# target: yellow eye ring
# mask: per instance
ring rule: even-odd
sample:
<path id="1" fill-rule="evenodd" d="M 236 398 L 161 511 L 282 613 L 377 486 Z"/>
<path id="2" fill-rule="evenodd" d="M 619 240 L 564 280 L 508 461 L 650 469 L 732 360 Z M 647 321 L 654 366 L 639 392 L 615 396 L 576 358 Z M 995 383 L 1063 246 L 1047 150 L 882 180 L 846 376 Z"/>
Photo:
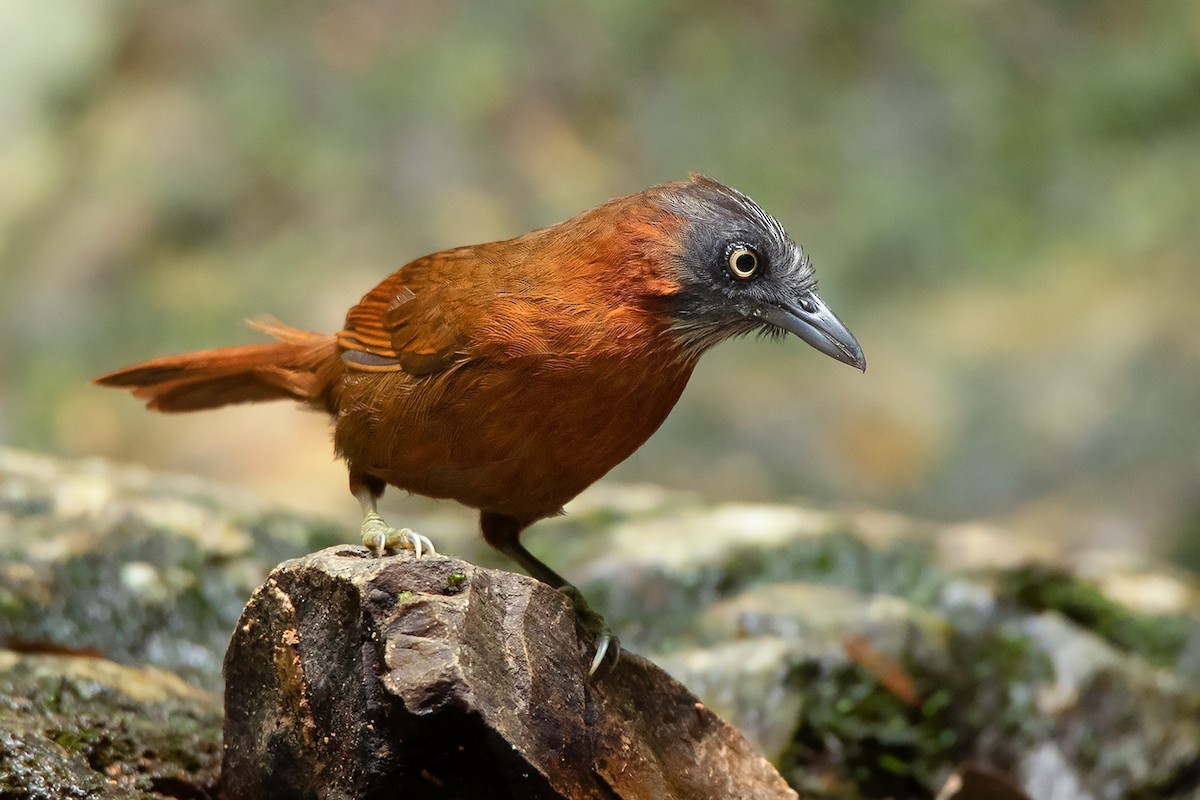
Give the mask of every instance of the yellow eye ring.
<path id="1" fill-rule="evenodd" d="M 730 271 L 734 277 L 744 280 L 754 277 L 757 273 L 759 268 L 759 257 L 755 251 L 745 246 L 739 246 L 730 251 L 728 261 Z"/>

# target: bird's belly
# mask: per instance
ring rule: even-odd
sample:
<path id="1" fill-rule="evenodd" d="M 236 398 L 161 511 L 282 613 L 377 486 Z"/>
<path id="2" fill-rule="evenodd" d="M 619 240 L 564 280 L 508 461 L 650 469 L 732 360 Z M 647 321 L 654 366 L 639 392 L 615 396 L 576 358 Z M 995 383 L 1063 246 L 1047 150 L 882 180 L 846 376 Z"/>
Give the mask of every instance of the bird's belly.
<path id="1" fill-rule="evenodd" d="M 556 513 L 562 505 L 634 452 L 659 427 L 679 397 L 691 373 L 690 364 L 651 369 L 625 363 L 608 370 L 557 369 L 533 372 L 469 367 L 427 383 L 414 382 L 357 393 L 360 401 L 344 404 L 334 432 L 338 450 L 355 469 L 417 494 L 453 499 L 476 508 L 530 521 Z"/>

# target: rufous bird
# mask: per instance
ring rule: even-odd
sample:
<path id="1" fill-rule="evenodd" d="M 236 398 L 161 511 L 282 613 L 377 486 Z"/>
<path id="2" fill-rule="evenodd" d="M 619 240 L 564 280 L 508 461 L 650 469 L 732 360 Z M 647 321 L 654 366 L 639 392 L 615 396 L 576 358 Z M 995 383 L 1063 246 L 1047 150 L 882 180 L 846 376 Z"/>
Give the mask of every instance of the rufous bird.
<path id="1" fill-rule="evenodd" d="M 232 347 L 158 358 L 97 377 L 99 384 L 127 388 L 153 411 L 184 412 L 246 402 L 293 399 L 333 416 L 335 450 L 347 463 L 350 489 L 363 508 L 362 543 L 381 554 L 390 547 L 433 551 L 430 541 L 410 530 L 389 528 L 377 513 L 377 501 L 387 485 L 435 498 L 450 498 L 479 510 L 483 538 L 535 577 L 570 594 L 574 588 L 520 544 L 520 534 L 533 522 L 562 512 L 562 506 L 634 452 L 660 426 L 678 400 L 701 354 L 727 338 L 754 332 L 791 333 L 836 360 L 865 370 L 865 359 L 856 339 L 818 297 L 812 262 L 776 220 L 745 195 L 706 177 L 696 176 L 609 201 L 569 220 L 513 239 L 446 250 L 411 261 L 370 291 L 349 311 L 343 331 L 329 336 L 271 323 L 254 325 L 277 340 L 273 343 Z M 593 671 L 609 639 L 601 636 Z"/>

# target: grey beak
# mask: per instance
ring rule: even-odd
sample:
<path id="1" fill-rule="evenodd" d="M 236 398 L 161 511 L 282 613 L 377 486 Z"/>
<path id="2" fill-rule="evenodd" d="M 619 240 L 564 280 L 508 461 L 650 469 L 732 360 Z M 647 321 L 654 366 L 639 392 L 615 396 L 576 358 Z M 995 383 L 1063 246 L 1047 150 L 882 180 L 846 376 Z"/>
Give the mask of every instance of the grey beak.
<path id="1" fill-rule="evenodd" d="M 819 351 L 841 362 L 865 371 L 866 363 L 862 349 L 853 335 L 814 292 L 807 292 L 794 300 L 781 304 L 766 303 L 753 312 L 754 316 L 771 325 L 794 334 Z"/>

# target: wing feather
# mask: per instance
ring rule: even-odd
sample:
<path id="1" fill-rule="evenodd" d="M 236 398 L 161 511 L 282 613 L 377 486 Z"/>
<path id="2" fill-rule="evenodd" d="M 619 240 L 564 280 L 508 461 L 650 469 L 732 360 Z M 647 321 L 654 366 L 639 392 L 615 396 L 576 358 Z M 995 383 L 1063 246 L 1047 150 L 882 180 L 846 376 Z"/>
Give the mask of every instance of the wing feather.
<path id="1" fill-rule="evenodd" d="M 466 359 L 472 324 L 470 293 L 481 289 L 461 267 L 471 265 L 464 248 L 425 257 L 410 263 L 371 290 L 348 313 L 344 327 L 337 337 L 343 361 L 349 368 L 362 371 L 401 371 L 418 376 L 441 372 Z"/>

